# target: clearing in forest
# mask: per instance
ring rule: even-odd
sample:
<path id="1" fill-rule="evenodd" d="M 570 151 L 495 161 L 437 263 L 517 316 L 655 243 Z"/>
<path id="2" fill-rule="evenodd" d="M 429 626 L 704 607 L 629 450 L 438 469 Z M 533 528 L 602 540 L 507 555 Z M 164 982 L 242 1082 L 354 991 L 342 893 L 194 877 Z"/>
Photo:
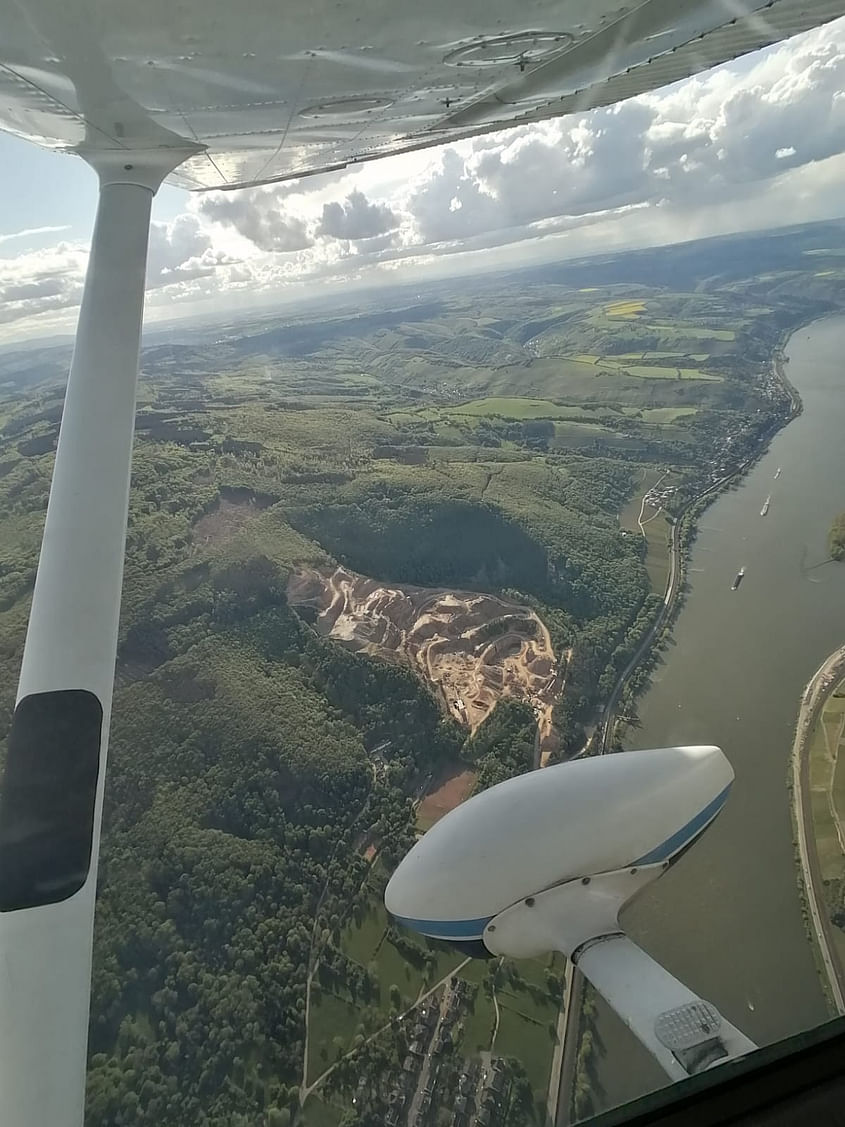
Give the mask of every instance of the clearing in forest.
<path id="1" fill-rule="evenodd" d="M 232 498 L 222 497 L 212 510 L 201 517 L 195 524 L 193 530 L 193 537 L 196 544 L 216 547 L 231 538 L 264 509 L 268 507 L 269 501 L 250 495 Z"/>
<path id="2" fill-rule="evenodd" d="M 448 764 L 433 783 L 431 788 L 421 801 L 417 813 L 417 827 L 426 831 L 436 822 L 470 796 L 477 780 L 477 772 L 461 763 Z"/>

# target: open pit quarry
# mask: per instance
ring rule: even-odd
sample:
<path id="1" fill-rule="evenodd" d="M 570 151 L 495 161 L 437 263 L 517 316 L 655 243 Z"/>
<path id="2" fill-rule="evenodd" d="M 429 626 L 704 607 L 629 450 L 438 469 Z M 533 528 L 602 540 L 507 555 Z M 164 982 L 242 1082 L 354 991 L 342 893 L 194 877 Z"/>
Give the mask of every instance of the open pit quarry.
<path id="1" fill-rule="evenodd" d="M 388 660 L 405 662 L 441 693 L 445 709 L 460 723 L 474 732 L 504 695 L 530 703 L 537 717 L 539 760 L 544 764 L 557 742 L 552 719 L 553 705 L 563 689 L 568 652 L 560 663 L 555 656 L 548 629 L 532 609 L 489 594 L 383 583 L 341 567 L 299 570 L 290 577 L 287 594 L 293 607 L 311 607 L 316 613 L 316 629 L 355 650 Z"/>

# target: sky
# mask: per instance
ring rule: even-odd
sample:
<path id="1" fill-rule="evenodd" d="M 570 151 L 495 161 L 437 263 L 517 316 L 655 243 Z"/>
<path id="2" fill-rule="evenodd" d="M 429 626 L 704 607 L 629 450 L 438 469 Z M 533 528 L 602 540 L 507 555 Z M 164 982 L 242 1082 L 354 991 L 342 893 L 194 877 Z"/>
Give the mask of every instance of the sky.
<path id="1" fill-rule="evenodd" d="M 164 185 L 154 202 L 148 269 L 147 322 L 251 309 L 313 295 L 317 285 L 348 294 L 358 287 L 536 263 L 845 215 L 845 19 L 665 89 L 604 109 L 511 130 L 303 180 L 227 193 L 189 193 Z M 12 136 L 0 134 L 0 343 L 73 331 L 78 309 L 96 203 L 96 177 L 78 158 L 41 150 Z"/>

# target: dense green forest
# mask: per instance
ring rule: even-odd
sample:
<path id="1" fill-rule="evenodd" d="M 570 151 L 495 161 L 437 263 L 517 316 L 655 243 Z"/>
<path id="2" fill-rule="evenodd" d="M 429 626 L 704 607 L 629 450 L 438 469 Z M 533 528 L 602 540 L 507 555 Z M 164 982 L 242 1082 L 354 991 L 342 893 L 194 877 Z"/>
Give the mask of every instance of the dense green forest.
<path id="1" fill-rule="evenodd" d="M 138 1120 L 165 1123 L 254 1121 L 256 1112 L 297 1102 L 287 1087 L 301 1075 L 306 975 L 324 929 L 335 932 L 367 880 L 368 867 L 358 847 L 364 836 L 380 844 L 383 861 L 392 866 L 414 841 L 406 785 L 423 762 L 455 754 L 460 739 L 424 688 L 405 670 L 354 658 L 310 633 L 286 607 L 267 567 L 261 609 L 217 629 L 152 675 L 121 689 L 116 706 L 92 1007 L 89 1113 L 92 1123 L 136 1122 L 125 1110 L 134 1106 Z M 384 739 L 391 742 L 387 771 L 374 780 L 365 749 Z"/>
<path id="2" fill-rule="evenodd" d="M 526 703 L 504 699 L 497 706 L 493 713 L 464 744 L 464 756 L 479 769 L 476 791 L 485 789 L 531 769 L 533 764 L 536 729 L 536 722 L 531 708 Z"/>
<path id="3" fill-rule="evenodd" d="M 286 604 L 285 589 L 292 568 L 335 561 L 384 581 L 497 592 L 534 608 L 549 627 L 556 649 L 573 651 L 555 717 L 563 758 L 575 751 L 661 604 L 662 590 L 649 579 L 646 533 L 619 521 L 627 505 L 636 516 L 646 481 L 672 480 L 665 511 L 677 511 L 733 458 L 738 465 L 783 420 L 788 403 L 763 363 L 788 322 L 783 303 L 749 280 L 683 292 L 632 282 L 580 287 L 542 279 L 520 288 L 487 279 L 442 301 L 282 326 L 262 324 L 213 347 L 198 339 L 144 352 L 100 875 L 91 1016 L 88 1123 L 110 1125 L 383 1124 L 409 1045 L 396 1031 L 400 1007 L 452 966 L 449 952 L 396 931 L 377 913 L 384 880 L 415 839 L 414 800 L 444 765 L 476 771 L 479 789 L 533 767 L 536 723 L 530 707 L 504 700 L 472 737 L 450 720 L 430 689 L 408 669 L 356 655 L 318 634 Z M 54 356 L 26 353 L 0 390 L 0 742 L 8 731 L 61 409 Z M 471 1060 L 492 1022 L 492 991 L 502 990 L 511 1124 L 534 1123 L 545 1078 L 535 1064 L 550 1052 L 561 982 L 547 967 L 534 981 L 496 967 L 468 982 L 452 1074 L 444 1067 L 441 1092 L 457 1094 L 461 1059 Z M 314 1007 L 339 1028 L 324 1042 L 315 1026 L 315 1068 L 329 1074 L 315 1093 L 304 1042 Z M 617 317 L 613 303 L 634 296 L 644 312 Z M 351 1098 L 363 1080 L 368 1094 L 352 1111 Z"/>

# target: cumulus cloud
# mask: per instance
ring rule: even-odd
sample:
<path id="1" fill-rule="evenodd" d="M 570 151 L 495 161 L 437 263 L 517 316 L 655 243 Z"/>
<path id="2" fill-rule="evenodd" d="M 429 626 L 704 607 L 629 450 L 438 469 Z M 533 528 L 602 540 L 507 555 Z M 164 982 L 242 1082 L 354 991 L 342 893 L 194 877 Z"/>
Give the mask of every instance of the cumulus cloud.
<path id="1" fill-rule="evenodd" d="M 225 251 L 214 246 L 210 233 L 202 228 L 196 216 L 182 213 L 169 223 L 151 223 L 147 270 L 147 287 L 152 289 L 213 275 L 220 267 L 234 261 Z"/>
<path id="2" fill-rule="evenodd" d="M 304 219 L 288 210 L 285 205 L 285 198 L 292 193 L 288 185 L 271 185 L 265 188 L 232 193 L 214 193 L 203 197 L 199 207 L 200 214 L 209 220 L 234 229 L 261 250 L 271 252 L 293 252 L 307 249 L 314 244 L 308 232 Z"/>
<path id="3" fill-rule="evenodd" d="M 399 218 L 393 210 L 385 204 L 371 202 L 361 191 L 356 189 L 350 193 L 343 202 L 332 202 L 324 204 L 320 222 L 317 228 L 317 235 L 339 239 L 352 240 L 370 239 L 387 233 L 399 226 Z"/>
<path id="4" fill-rule="evenodd" d="M 481 182 L 473 173 L 465 157 L 458 150 L 449 148 L 443 152 L 440 161 L 412 192 L 407 206 L 417 226 L 419 241 L 425 243 L 460 238 L 482 233 L 501 225 L 499 201 L 485 190 Z"/>
<path id="5" fill-rule="evenodd" d="M 88 249 L 60 242 L 56 247 L 45 250 L 26 253 L 10 259 L 0 259 L 0 325 L 14 322 L 58 313 L 74 308 L 81 300 Z"/>

